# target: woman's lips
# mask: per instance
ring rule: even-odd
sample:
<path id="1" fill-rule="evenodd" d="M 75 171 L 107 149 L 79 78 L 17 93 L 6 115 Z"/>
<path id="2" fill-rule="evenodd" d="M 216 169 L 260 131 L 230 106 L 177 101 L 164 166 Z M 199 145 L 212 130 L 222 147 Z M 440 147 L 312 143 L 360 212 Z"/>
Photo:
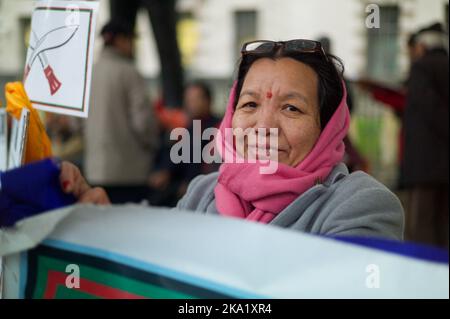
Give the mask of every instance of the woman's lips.
<path id="1" fill-rule="evenodd" d="M 269 153 L 276 152 L 285 152 L 285 150 L 281 148 L 277 148 L 265 146 L 258 146 L 260 147 L 253 145 L 248 145 L 248 149 L 253 151 L 264 152 L 271 152 Z"/>
<path id="2" fill-rule="evenodd" d="M 278 148 L 273 148 L 257 147 L 253 145 L 249 145 L 248 148 L 248 153 L 247 155 L 253 158 L 260 159 L 266 158 L 265 159 L 269 158 L 272 160 L 278 161 L 278 158 L 284 154 L 286 152 L 282 149 Z"/>

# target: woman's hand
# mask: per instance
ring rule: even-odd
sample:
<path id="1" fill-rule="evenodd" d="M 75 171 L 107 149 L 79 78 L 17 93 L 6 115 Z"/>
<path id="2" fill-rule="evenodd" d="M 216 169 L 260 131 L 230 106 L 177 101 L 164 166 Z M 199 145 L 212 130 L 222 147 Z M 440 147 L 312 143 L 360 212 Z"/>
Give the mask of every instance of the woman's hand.
<path id="1" fill-rule="evenodd" d="M 79 203 L 88 203 L 102 205 L 107 205 L 111 204 L 109 199 L 104 189 L 99 187 L 92 188 L 86 181 L 82 175 L 80 171 L 76 166 L 69 162 L 63 161 L 61 165 L 60 181 L 63 192 L 69 194 L 73 194 L 77 198 Z"/>

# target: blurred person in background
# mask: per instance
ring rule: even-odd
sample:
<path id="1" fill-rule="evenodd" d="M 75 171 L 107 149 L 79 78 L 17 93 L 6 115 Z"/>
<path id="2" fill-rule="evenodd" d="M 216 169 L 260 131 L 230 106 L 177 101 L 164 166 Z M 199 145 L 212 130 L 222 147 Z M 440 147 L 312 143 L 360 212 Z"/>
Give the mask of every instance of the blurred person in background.
<path id="1" fill-rule="evenodd" d="M 355 82 L 359 88 L 369 93 L 373 99 L 382 103 L 394 112 L 401 124 L 401 126 L 398 137 L 398 166 L 401 167 L 403 160 L 404 145 L 403 118 L 406 105 L 406 98 L 408 81 L 411 70 L 409 70 L 407 78 L 398 86 L 394 87 L 389 84 L 367 78 L 361 79 Z M 418 32 L 410 35 L 407 42 L 407 47 L 408 57 L 410 64 L 410 69 L 413 63 L 422 57 L 424 53 L 422 46 L 417 43 Z M 423 32 L 427 30 L 435 30 L 443 33 L 442 25 L 438 24 L 434 24 L 431 26 L 418 31 Z M 403 199 L 403 186 L 400 174 L 397 183 L 397 190 Z"/>
<path id="2" fill-rule="evenodd" d="M 138 72 L 133 61 L 133 48 L 134 30 L 130 25 L 118 20 L 108 22 L 103 28 L 101 34 L 104 41 L 104 48 L 93 70 L 91 97 L 91 107 L 85 125 L 85 174 L 89 182 L 104 187 L 113 203 L 138 202 L 146 198 L 148 193 L 147 178 L 152 166 L 153 156 L 157 143 L 157 126 L 148 95 L 145 81 Z"/>
<path id="3" fill-rule="evenodd" d="M 211 141 L 201 139 L 201 143 L 193 143 L 194 131 L 194 120 L 200 121 L 200 133 L 203 134 L 204 130 L 211 127 L 217 127 L 221 120 L 212 114 L 212 92 L 210 88 L 206 83 L 199 81 L 193 81 L 186 86 L 184 93 L 184 109 L 187 119 L 186 127 L 190 137 L 190 163 L 182 163 L 174 164 L 170 157 L 170 149 L 176 141 L 170 141 L 170 128 L 165 135 L 165 139 L 158 153 L 155 167 L 148 180 L 151 191 L 149 202 L 153 205 L 158 206 L 175 206 L 178 201 L 185 193 L 188 185 L 193 178 L 201 174 L 208 174 L 218 169 L 219 165 L 215 163 L 194 163 L 193 156 L 194 152 L 201 153 L 203 147 Z"/>
<path id="4" fill-rule="evenodd" d="M 111 19 L 125 21 L 134 28 L 137 14 L 140 8 L 146 9 L 153 33 L 160 61 L 161 73 L 162 91 L 164 104 L 169 108 L 180 108 L 182 104 L 183 88 L 183 71 L 179 47 L 177 42 L 176 25 L 177 21 L 176 0 L 110 0 L 110 7 Z"/>
<path id="5" fill-rule="evenodd" d="M 408 202 L 406 206 L 406 217 L 405 238 L 414 241 L 448 248 L 449 234 L 449 193 L 449 76 L 448 35 L 440 24 L 434 24 L 418 32 L 415 41 L 414 55 L 415 59 L 412 65 L 407 87 L 406 104 L 403 118 L 404 136 L 404 153 L 402 161 L 400 179 L 408 194 Z"/>

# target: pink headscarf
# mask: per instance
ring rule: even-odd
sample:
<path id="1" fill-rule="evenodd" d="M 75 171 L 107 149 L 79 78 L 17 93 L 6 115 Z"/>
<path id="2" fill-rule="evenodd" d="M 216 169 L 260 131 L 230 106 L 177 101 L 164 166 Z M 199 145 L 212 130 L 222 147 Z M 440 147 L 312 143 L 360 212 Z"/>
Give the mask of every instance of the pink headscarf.
<path id="1" fill-rule="evenodd" d="M 216 206 L 221 215 L 242 218 L 263 223 L 268 223 L 292 202 L 319 181 L 324 181 L 328 176 L 335 165 L 342 161 L 345 152 L 344 139 L 348 131 L 350 120 L 350 116 L 346 100 L 346 88 L 343 82 L 344 93 L 340 104 L 322 132 L 314 147 L 301 163 L 294 168 L 279 162 L 277 171 L 272 174 L 261 174 L 259 169 L 268 163 L 230 163 L 223 161 L 219 170 L 218 183 L 215 188 Z M 215 142 L 227 151 L 231 152 L 234 158 L 238 156 L 235 151 L 234 147 L 229 145 L 225 139 L 225 128 L 232 128 L 232 119 L 234 112 L 234 103 L 236 96 L 236 82 L 231 90 L 225 115 L 220 126 L 220 131 Z M 223 151 L 221 152 L 222 160 L 224 157 Z"/>

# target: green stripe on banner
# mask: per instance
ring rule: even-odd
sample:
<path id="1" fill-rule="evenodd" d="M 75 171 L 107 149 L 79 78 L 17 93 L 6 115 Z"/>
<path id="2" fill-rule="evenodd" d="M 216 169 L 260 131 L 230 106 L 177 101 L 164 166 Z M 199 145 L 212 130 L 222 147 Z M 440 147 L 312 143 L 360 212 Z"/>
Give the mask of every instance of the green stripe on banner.
<path id="1" fill-rule="evenodd" d="M 64 286 L 58 286 L 55 298 L 58 299 L 99 299 L 99 298 L 91 294 L 82 292 L 78 290 L 74 289 L 70 289 Z"/>
<path id="2" fill-rule="evenodd" d="M 77 264 L 80 270 L 80 278 L 89 280 L 93 282 L 124 291 L 130 293 L 149 298 L 179 298 L 184 299 L 189 298 L 193 298 L 193 296 L 164 288 L 150 284 L 146 284 L 139 281 L 81 264 Z M 44 256 L 38 256 L 37 268 L 37 275 L 36 286 L 34 291 L 33 298 L 43 298 L 49 281 L 49 271 L 55 271 L 65 273 L 68 262 Z M 83 293 L 83 287 L 76 289 L 67 288 L 63 286 L 58 286 L 56 298 L 76 298 L 79 293 Z M 69 297 L 72 292 L 73 296 Z"/>

